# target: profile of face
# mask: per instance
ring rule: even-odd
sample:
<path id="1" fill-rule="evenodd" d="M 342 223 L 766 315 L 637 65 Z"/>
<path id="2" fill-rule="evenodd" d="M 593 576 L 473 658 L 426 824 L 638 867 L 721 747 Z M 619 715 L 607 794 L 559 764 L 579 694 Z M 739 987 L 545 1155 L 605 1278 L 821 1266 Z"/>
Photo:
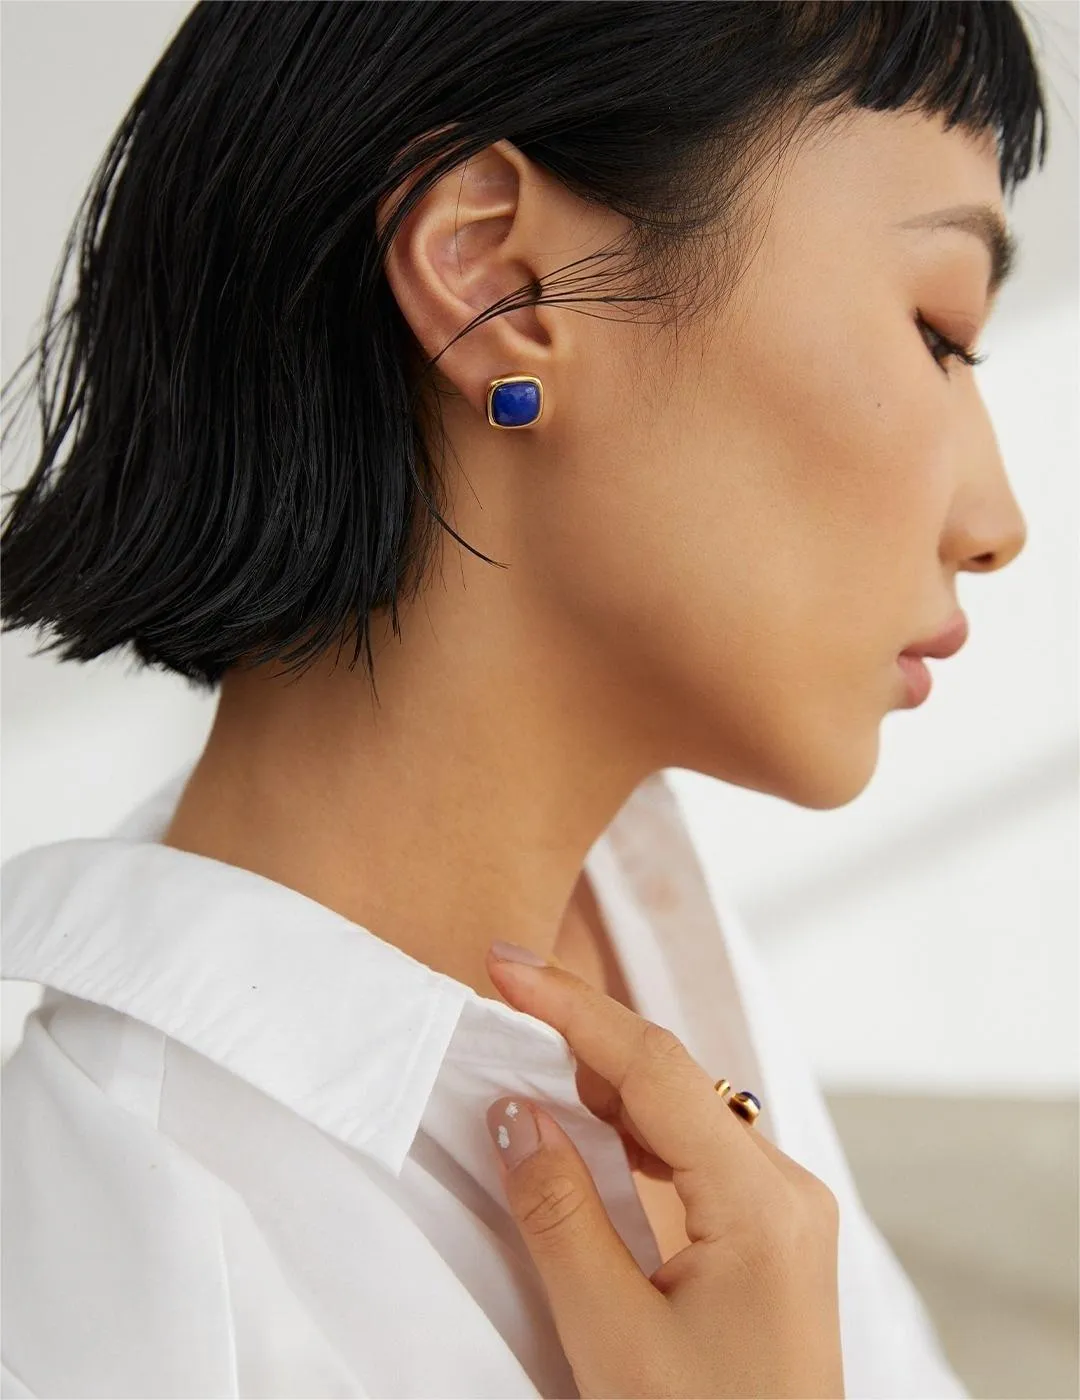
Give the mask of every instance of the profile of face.
<path id="1" fill-rule="evenodd" d="M 451 542 L 458 559 L 425 601 L 434 624 L 504 649 L 519 673 L 545 677 L 556 703 L 589 707 L 610 736 L 654 766 L 683 766 L 815 808 L 842 806 L 864 789 L 876 766 L 882 717 L 911 703 L 897 653 L 939 631 L 958 611 L 957 573 L 997 570 L 1021 551 L 1026 534 L 971 367 L 947 352 L 948 341 L 972 351 L 991 310 L 989 250 L 971 231 L 903 225 L 963 204 L 1005 212 L 994 145 L 921 114 L 854 111 L 794 142 L 752 182 L 750 247 L 737 284 L 713 309 L 663 326 L 659 308 L 557 301 L 491 318 L 456 342 L 440 359 L 437 378 L 452 467 L 449 520 L 469 544 L 510 567 L 496 570 Z M 508 142 L 498 142 L 443 180 L 406 220 L 386 267 L 393 292 L 424 352 L 433 356 L 477 313 L 522 286 L 607 245 L 625 229 L 622 217 L 583 203 Z M 486 422 L 489 380 L 514 373 L 539 375 L 545 388 L 544 415 L 530 428 L 501 431 Z"/>

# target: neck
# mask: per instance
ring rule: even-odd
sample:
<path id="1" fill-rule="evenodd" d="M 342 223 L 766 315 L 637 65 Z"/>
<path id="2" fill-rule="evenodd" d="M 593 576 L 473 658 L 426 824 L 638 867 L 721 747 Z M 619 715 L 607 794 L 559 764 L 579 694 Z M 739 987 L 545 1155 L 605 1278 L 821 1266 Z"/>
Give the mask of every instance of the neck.
<path id="1" fill-rule="evenodd" d="M 296 889 L 485 996 L 498 996 L 485 970 L 485 950 L 495 938 L 519 943 L 546 955 L 577 957 L 581 949 L 581 868 L 589 848 L 639 781 L 663 762 L 645 756 L 628 716 L 587 661 L 518 622 L 499 639 L 475 634 L 476 606 L 468 612 L 473 628 L 454 629 L 452 615 L 431 626 L 420 613 L 400 643 L 385 624 L 373 638 L 379 706 L 362 669 L 321 662 L 297 678 L 268 667 L 227 673 L 211 733 L 164 838 L 166 844 L 240 866 Z M 530 649 L 505 643 L 508 636 L 530 636 Z"/>

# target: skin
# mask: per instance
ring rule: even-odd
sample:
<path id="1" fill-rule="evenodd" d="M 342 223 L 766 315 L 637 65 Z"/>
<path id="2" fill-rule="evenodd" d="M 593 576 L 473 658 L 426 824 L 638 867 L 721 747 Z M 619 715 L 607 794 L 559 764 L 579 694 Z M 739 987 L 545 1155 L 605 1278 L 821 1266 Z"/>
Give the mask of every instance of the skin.
<path id="1" fill-rule="evenodd" d="M 444 535 L 441 567 L 394 637 L 385 618 L 372 631 L 382 708 L 374 706 L 364 674 L 328 659 L 297 681 L 265 668 L 226 676 L 211 734 L 165 842 L 253 870 L 305 893 L 485 996 L 498 996 L 484 965 L 489 942 L 503 938 L 549 954 L 567 943 L 582 915 L 580 873 L 585 854 L 637 783 L 659 767 L 680 766 L 823 810 L 855 799 L 875 772 L 883 716 L 907 703 L 897 652 L 941 629 L 958 607 L 957 574 L 1000 569 L 1021 551 L 1026 534 L 972 370 L 954 359 L 940 367 L 916 315 L 970 349 L 989 315 L 989 254 L 965 231 L 896 230 L 897 222 L 960 203 L 985 202 L 1004 212 L 993 145 L 920 115 L 857 112 L 793 144 L 753 197 L 761 225 L 734 300 L 671 331 L 614 307 L 541 306 L 493 318 L 455 344 L 440 361 L 451 523 L 473 546 L 510 567 L 490 567 Z M 620 216 L 587 205 L 502 140 L 441 181 L 406 222 L 386 268 L 397 301 L 425 352 L 435 354 L 478 312 L 523 284 L 610 242 L 624 227 Z M 485 421 L 488 381 L 513 372 L 539 375 L 546 389 L 544 418 L 528 430 L 500 432 Z"/>

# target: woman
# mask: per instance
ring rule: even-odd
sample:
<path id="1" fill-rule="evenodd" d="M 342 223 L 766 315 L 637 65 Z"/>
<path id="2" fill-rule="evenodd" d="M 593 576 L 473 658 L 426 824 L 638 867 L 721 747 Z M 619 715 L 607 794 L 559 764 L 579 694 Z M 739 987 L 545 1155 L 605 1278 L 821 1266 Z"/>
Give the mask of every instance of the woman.
<path id="1" fill-rule="evenodd" d="M 63 659 L 86 660 L 121 646 L 220 695 L 204 753 L 108 838 L 43 846 L 6 863 L 5 972 L 48 988 L 6 1073 L 5 1384 L 10 1395 L 453 1396 L 961 1396 L 916 1293 L 862 1209 L 815 1084 L 785 1032 L 735 917 L 707 891 L 662 771 L 682 766 L 820 810 L 851 802 L 873 776 L 883 715 L 926 698 L 926 668 L 904 652 L 945 655 L 963 642 L 956 575 L 1001 569 L 1023 548 L 1025 528 L 972 373 L 977 341 L 1014 253 L 1003 203 L 1045 153 L 1047 119 L 1022 19 L 1010 3 L 522 3 L 196 5 L 130 107 L 83 206 L 71 314 L 51 303 L 40 368 L 44 448 L 4 527 L 4 625 L 45 627 Z M 561 967 L 497 961 L 494 940 Z"/>

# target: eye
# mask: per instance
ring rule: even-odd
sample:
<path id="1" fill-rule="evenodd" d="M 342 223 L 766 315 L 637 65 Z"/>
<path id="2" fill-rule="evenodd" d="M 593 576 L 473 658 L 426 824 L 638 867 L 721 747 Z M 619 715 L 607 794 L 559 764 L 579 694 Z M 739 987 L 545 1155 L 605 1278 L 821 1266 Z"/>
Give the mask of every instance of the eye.
<path id="1" fill-rule="evenodd" d="M 986 358 L 986 354 L 978 354 L 965 348 L 930 325 L 920 314 L 916 319 L 920 329 L 929 335 L 928 345 L 934 358 L 942 369 L 947 374 L 946 360 L 953 358 L 968 366 L 972 366 L 982 363 Z"/>

